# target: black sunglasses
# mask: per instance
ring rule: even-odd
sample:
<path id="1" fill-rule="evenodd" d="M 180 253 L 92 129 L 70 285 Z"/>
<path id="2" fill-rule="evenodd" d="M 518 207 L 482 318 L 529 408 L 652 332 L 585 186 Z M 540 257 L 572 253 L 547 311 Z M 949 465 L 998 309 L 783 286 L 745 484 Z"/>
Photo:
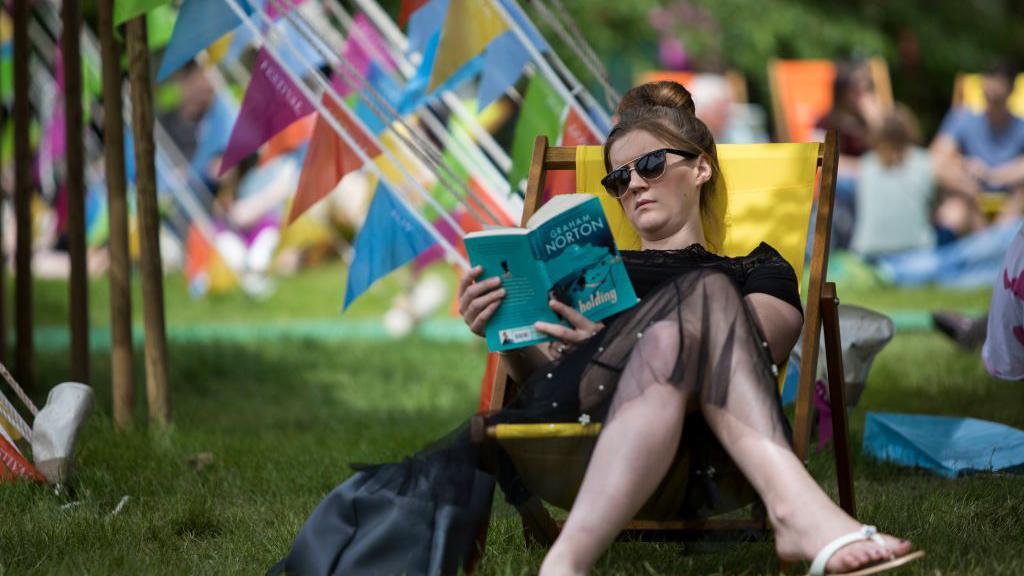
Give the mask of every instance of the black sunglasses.
<path id="1" fill-rule="evenodd" d="M 689 159 L 695 159 L 700 155 L 693 152 L 668 148 L 664 148 L 649 152 L 639 157 L 634 161 L 631 169 L 628 164 L 610 171 L 600 182 L 609 194 L 618 199 L 625 195 L 631 180 L 630 172 L 634 169 L 642 179 L 648 182 L 656 181 L 664 175 L 667 165 L 666 156 L 670 153 Z"/>

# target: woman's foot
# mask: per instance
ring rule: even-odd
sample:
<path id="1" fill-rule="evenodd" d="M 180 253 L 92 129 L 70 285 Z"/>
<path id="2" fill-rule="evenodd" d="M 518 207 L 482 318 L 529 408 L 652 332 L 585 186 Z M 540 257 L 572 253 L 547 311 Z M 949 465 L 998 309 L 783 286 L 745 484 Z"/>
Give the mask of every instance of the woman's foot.
<path id="1" fill-rule="evenodd" d="M 836 538 L 861 530 L 863 525 L 849 516 L 823 495 L 814 495 L 815 501 L 785 510 L 772 511 L 771 518 L 775 534 L 776 550 L 781 560 L 788 561 L 813 560 L 818 553 Z M 911 542 L 880 533 L 881 542 L 872 539 L 857 541 L 841 548 L 832 555 L 826 566 L 826 574 L 841 574 L 858 570 L 908 554 L 911 550 Z"/>

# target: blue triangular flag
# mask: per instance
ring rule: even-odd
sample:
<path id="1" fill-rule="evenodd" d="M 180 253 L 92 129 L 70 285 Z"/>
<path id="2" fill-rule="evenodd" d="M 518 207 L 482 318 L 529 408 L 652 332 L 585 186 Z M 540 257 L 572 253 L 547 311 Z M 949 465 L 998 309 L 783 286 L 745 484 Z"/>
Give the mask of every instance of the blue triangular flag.
<path id="1" fill-rule="evenodd" d="M 536 47 L 539 52 L 543 53 L 551 49 L 544 38 L 523 11 L 519 8 L 518 3 L 513 0 L 500 0 L 501 6 L 508 12 L 510 16 L 523 31 L 531 43 Z"/>
<path id="2" fill-rule="evenodd" d="M 366 74 L 366 81 L 371 86 L 389 103 L 392 108 L 397 110 L 402 96 L 402 90 L 395 80 L 375 62 L 371 62 Z M 380 134 L 389 124 L 380 119 L 373 111 L 372 107 L 367 104 L 368 95 L 361 95 L 356 106 L 355 114 L 362 120 L 369 130 L 375 134 Z M 373 99 L 370 103 L 377 105 L 377 100 Z M 387 114 L 387 110 L 381 110 L 382 113 Z"/>
<path id="3" fill-rule="evenodd" d="M 292 20 L 282 18 L 277 25 L 286 40 L 279 43 L 277 51 L 281 58 L 281 62 L 284 67 L 301 77 L 309 73 L 310 66 L 317 68 L 323 65 L 326 61 L 321 51 L 307 40 L 305 35 L 297 29 Z"/>
<path id="4" fill-rule="evenodd" d="M 234 31 L 230 45 L 224 57 L 225 60 L 230 61 L 238 60 L 249 46 L 254 42 L 255 35 L 249 26 L 244 25 L 239 27 Z"/>
<path id="5" fill-rule="evenodd" d="M 520 76 L 523 68 L 530 60 L 530 56 L 526 49 L 512 31 L 508 31 L 501 35 L 490 44 L 485 52 L 483 69 L 478 92 L 478 110 L 482 110 L 504 93 L 509 86 L 513 85 Z"/>
<path id="6" fill-rule="evenodd" d="M 398 109 L 403 116 L 415 110 L 427 99 L 441 92 L 454 89 L 478 74 L 484 65 L 484 55 L 479 55 L 466 63 L 430 95 L 425 92 L 429 82 L 441 35 L 440 29 L 432 37 L 424 50 L 422 60 L 419 67 L 403 88 Z"/>
<path id="7" fill-rule="evenodd" d="M 434 244 L 435 240 L 425 227 L 410 211 L 384 184 L 379 183 L 364 223 L 355 241 L 355 256 L 349 268 L 343 310 L 380 278 L 411 260 Z"/>
<path id="8" fill-rule="evenodd" d="M 241 21 L 228 3 L 222 1 L 196 0 L 185 0 L 179 10 L 172 35 L 164 53 L 157 79 L 160 83 L 214 42 L 240 25 Z M 249 15 L 253 12 L 248 2 L 244 0 L 238 3 Z"/>
<path id="9" fill-rule="evenodd" d="M 408 31 L 408 49 L 413 52 L 425 52 L 434 35 L 440 32 L 448 11 L 448 0 L 431 0 L 414 12 L 409 18 Z"/>

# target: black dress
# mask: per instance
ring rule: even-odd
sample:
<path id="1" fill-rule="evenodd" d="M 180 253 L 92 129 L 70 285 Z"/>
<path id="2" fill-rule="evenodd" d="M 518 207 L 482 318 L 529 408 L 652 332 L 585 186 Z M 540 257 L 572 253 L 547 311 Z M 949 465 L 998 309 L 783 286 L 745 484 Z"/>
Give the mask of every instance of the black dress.
<path id="1" fill-rule="evenodd" d="M 603 421 L 613 417 L 617 408 L 643 392 L 653 382 L 685 388 L 691 395 L 682 438 L 670 472 L 641 514 L 647 518 L 709 516 L 749 503 L 755 494 L 701 417 L 700 406 L 712 405 L 734 410 L 762 433 L 788 437 L 788 426 L 779 402 L 775 368 L 767 344 L 743 295 L 765 292 L 801 309 L 796 278 L 793 268 L 771 247 L 763 243 L 745 257 L 731 258 L 715 255 L 696 244 L 682 250 L 621 252 L 641 303 L 606 321 L 602 330 L 549 365 L 534 372 L 508 407 L 484 416 L 487 423 Z M 493 478 L 480 470 L 479 449 L 470 442 L 467 424 L 405 461 L 363 469 L 329 494 L 308 519 L 288 556 L 271 571 L 303 574 L 455 574 L 464 555 L 470 551 L 478 525 L 488 519 Z M 497 451 L 497 479 L 511 505 L 519 504 L 535 493 L 559 505 L 557 488 L 538 483 L 529 463 L 508 446 Z M 585 469 L 586 447 L 569 443 L 568 452 L 585 455 L 577 469 Z M 546 458 L 566 470 L 572 466 L 558 454 Z"/>

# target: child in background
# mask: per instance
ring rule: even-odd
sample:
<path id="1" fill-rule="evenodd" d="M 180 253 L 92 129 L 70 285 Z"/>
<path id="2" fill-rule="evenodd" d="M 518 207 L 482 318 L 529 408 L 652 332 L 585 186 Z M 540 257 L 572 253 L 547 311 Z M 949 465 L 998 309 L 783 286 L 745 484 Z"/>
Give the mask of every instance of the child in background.
<path id="1" fill-rule="evenodd" d="M 915 117 L 906 106 L 898 105 L 885 116 L 874 137 L 874 149 L 861 157 L 856 192 L 856 219 L 850 248 L 871 262 L 881 256 L 919 248 L 929 248 L 935 246 L 935 232 L 930 219 L 931 206 L 935 195 L 934 175 L 928 151 L 919 146 L 919 131 Z"/>

